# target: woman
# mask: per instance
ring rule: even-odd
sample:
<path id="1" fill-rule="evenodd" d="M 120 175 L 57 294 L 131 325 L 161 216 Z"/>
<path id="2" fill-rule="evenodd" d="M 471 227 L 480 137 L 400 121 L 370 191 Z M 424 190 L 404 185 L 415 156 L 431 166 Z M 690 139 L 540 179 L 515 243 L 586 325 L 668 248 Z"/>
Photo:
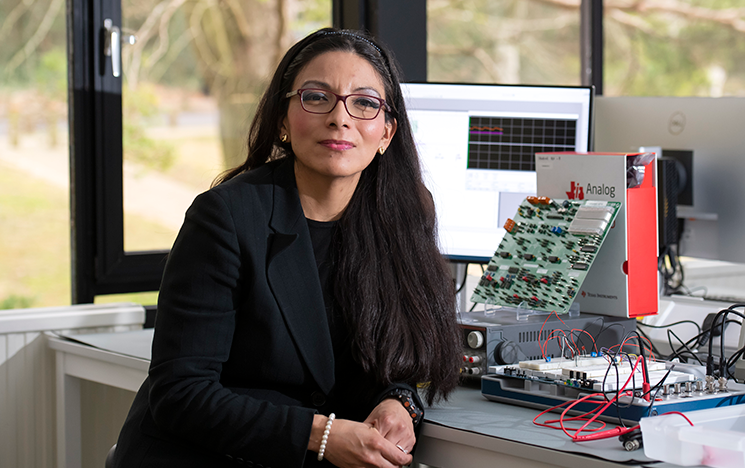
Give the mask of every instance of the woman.
<path id="1" fill-rule="evenodd" d="M 244 164 L 224 174 L 213 188 L 195 199 L 170 255 L 161 287 L 149 375 L 137 395 L 117 444 L 115 467 L 210 466 L 300 467 L 321 465 L 394 467 L 409 464 L 423 407 L 415 386 L 424 383 L 427 404 L 447 395 L 457 384 L 459 347 L 452 280 L 436 245 L 434 205 L 424 186 L 396 69 L 389 54 L 362 33 L 325 28 L 307 37 L 287 51 L 261 101 L 249 135 L 249 155 Z"/>

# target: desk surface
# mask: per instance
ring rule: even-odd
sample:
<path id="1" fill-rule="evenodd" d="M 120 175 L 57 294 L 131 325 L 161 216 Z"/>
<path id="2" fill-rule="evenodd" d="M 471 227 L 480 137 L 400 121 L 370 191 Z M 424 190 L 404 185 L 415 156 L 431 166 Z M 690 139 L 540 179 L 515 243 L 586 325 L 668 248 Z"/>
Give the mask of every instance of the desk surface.
<path id="1" fill-rule="evenodd" d="M 491 452 L 501 457 L 506 454 L 526 466 L 575 466 L 604 468 L 626 466 L 636 466 L 660 468 L 673 468 L 679 465 L 658 462 L 645 456 L 643 449 L 627 452 L 617 438 L 577 443 L 573 442 L 561 431 L 535 425 L 532 421 L 540 410 L 490 401 L 482 396 L 479 387 L 459 387 L 448 401 L 427 409 L 424 426 L 420 435 L 420 446 L 416 449 L 426 448 L 414 458 L 419 462 L 434 466 L 484 466 L 485 461 L 492 462 L 491 458 L 479 458 L 478 451 Z M 431 453 L 422 443 L 426 438 L 428 443 L 450 443 L 450 447 L 443 450 L 455 452 L 455 445 L 467 448 L 459 453 L 466 458 L 476 453 L 472 463 L 461 464 L 436 463 L 435 460 L 444 458 L 442 451 Z M 552 417 L 546 414 L 541 420 Z"/>
<path id="2" fill-rule="evenodd" d="M 448 401 L 427 409 L 420 442 L 426 438 L 430 445 L 456 441 L 462 447 L 473 447 L 497 453 L 517 453 L 521 459 L 533 460 L 547 465 L 608 467 L 653 465 L 657 468 L 665 468 L 675 466 L 657 462 L 645 456 L 643 449 L 627 453 L 616 438 L 580 443 L 573 443 L 562 431 L 536 426 L 531 422 L 539 410 L 494 402 L 485 399 L 477 387 L 459 387 Z M 121 373 L 123 367 L 129 367 L 137 374 L 131 383 L 118 384 L 111 374 L 102 380 L 89 375 L 80 377 L 95 381 L 108 380 L 111 385 L 135 390 L 146 374 L 149 361 L 152 338 L 152 329 L 128 332 L 84 335 L 73 336 L 75 343 L 57 338 L 50 340 L 50 347 L 59 351 L 98 360 L 118 368 L 116 372 Z M 427 459 L 420 459 L 419 463 L 427 463 Z M 423 456 L 427 450 L 421 450 Z"/>
<path id="3" fill-rule="evenodd" d="M 57 335 L 62 343 L 69 341 L 106 351 L 142 360 L 151 361 L 151 351 L 154 329 L 143 329 L 131 331 L 111 333 L 82 334 L 68 335 Z"/>
<path id="4" fill-rule="evenodd" d="M 564 454 L 574 454 L 566 460 L 577 464 L 577 455 L 588 460 L 597 459 L 617 463 L 641 465 L 649 463 L 659 464 L 644 455 L 643 449 L 630 452 L 625 451 L 617 438 L 579 443 L 574 443 L 561 431 L 535 425 L 532 421 L 539 410 L 485 400 L 478 387 L 461 387 L 454 393 L 449 402 L 427 409 L 426 420 L 429 424 L 524 444 L 549 450 L 541 456 L 536 452 L 537 461 L 547 461 L 540 458 L 552 457 L 551 462 L 561 465 L 559 458 Z M 554 419 L 558 414 L 541 417 L 541 420 Z M 432 432 L 437 433 L 432 427 L 424 433 Z"/>

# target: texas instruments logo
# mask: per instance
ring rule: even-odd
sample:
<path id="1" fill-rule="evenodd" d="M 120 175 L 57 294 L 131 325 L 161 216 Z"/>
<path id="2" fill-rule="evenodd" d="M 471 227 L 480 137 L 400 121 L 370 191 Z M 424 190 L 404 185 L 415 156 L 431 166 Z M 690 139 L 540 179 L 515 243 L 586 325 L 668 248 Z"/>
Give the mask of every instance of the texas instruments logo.
<path id="1" fill-rule="evenodd" d="M 583 189 L 581 185 L 572 181 L 570 191 L 566 192 L 568 199 L 573 200 L 584 200 L 584 193 Z"/>

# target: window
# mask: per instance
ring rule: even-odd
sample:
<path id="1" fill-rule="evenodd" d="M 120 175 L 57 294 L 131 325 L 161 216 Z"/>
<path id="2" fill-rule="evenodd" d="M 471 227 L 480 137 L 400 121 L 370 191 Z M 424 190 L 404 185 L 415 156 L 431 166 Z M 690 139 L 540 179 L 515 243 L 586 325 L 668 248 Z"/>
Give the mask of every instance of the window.
<path id="1" fill-rule="evenodd" d="M 550 2 L 526 0 L 429 0 L 427 4 L 428 54 L 428 81 L 478 83 L 580 85 L 580 17 L 579 4 L 567 7 L 566 2 Z"/>
<path id="2" fill-rule="evenodd" d="M 182 221 L 184 214 L 196 194 L 208 189 L 214 178 L 226 169 L 245 161 L 247 128 L 263 91 L 277 63 L 289 46 L 309 32 L 330 24 L 331 6 L 329 1 L 287 2 L 277 1 L 205 2 L 185 2 L 168 6 L 156 1 L 122 0 L 122 33 L 124 44 L 122 49 L 124 238 L 124 251 L 169 250 Z M 134 44 L 127 42 L 132 35 Z"/>
<path id="3" fill-rule="evenodd" d="M 0 247 L 0 309 L 59 305 L 70 302 L 69 167 L 67 124 L 67 63 L 65 45 L 65 2 L 61 0 L 8 0 L 0 3 L 0 94 Z"/>
<path id="4" fill-rule="evenodd" d="M 745 0 L 718 1 L 704 0 L 652 1 L 623 4 L 606 2 L 604 16 L 605 50 L 605 96 L 745 96 Z"/>
<path id="5" fill-rule="evenodd" d="M 592 70 L 603 76 L 602 94 L 608 96 L 745 96 L 745 0 L 714 1 L 710 0 L 650 0 L 642 2 L 605 2 L 586 0 L 594 5 L 602 5 L 602 25 L 590 25 L 603 30 L 602 70 Z M 580 23 L 580 1 L 548 0 L 429 0 L 427 4 L 428 36 L 428 80 L 434 81 L 577 85 L 581 80 Z"/>

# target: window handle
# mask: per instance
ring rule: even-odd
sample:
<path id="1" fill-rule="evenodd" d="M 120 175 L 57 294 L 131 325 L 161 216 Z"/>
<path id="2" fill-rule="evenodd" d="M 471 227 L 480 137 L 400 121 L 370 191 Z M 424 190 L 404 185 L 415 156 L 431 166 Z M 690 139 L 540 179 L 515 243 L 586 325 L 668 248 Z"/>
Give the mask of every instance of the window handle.
<path id="1" fill-rule="evenodd" d="M 105 42 L 104 47 L 104 55 L 111 58 L 113 76 L 117 78 L 121 76 L 121 32 L 119 27 L 113 25 L 113 21 L 108 18 L 104 20 L 104 38 Z"/>
<path id="2" fill-rule="evenodd" d="M 120 28 L 113 25 L 113 21 L 108 18 L 104 20 L 104 55 L 111 58 L 112 66 L 112 75 L 117 78 L 121 76 L 122 56 L 121 54 L 123 41 L 133 46 L 137 40 L 136 35 L 130 34 L 123 36 Z"/>

